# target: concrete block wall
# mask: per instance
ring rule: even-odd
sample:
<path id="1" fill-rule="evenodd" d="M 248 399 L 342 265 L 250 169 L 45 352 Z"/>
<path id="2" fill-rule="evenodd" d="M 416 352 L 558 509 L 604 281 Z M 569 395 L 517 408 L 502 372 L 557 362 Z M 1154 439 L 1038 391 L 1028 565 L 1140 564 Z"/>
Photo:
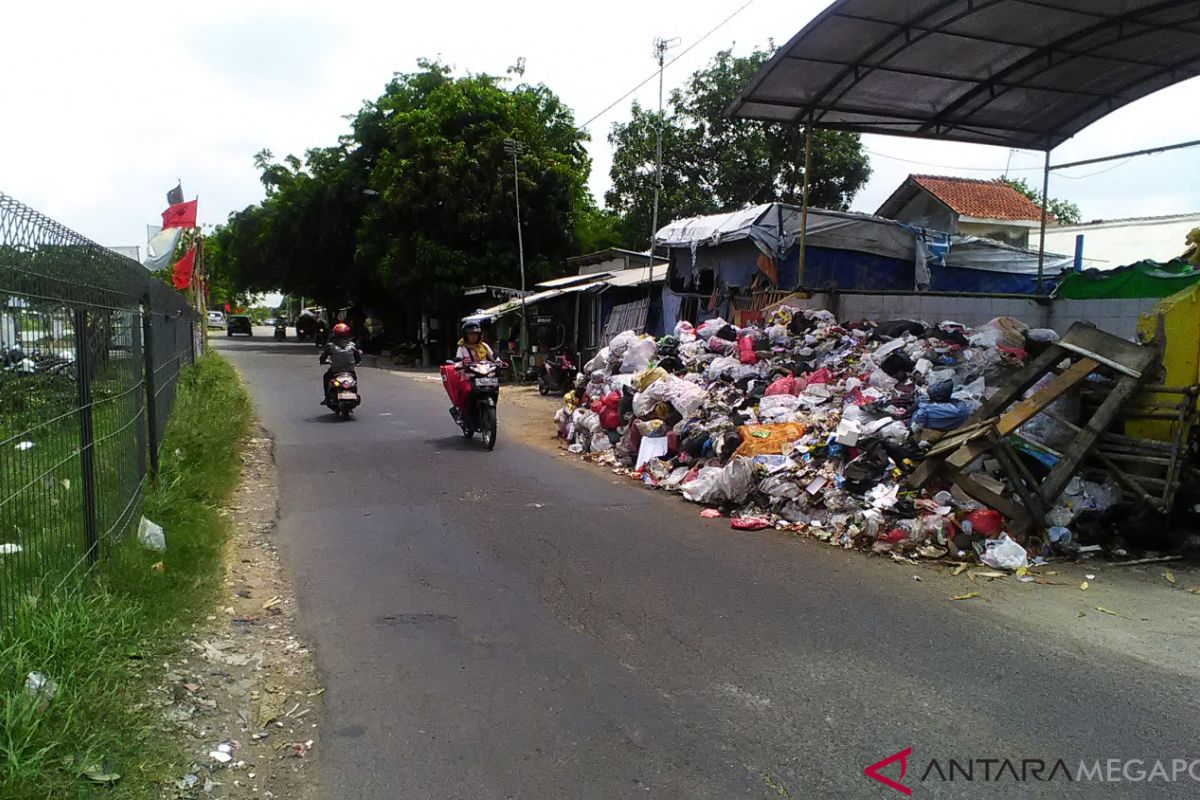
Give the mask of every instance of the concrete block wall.
<path id="1" fill-rule="evenodd" d="M 1059 299 L 1054 301 L 1051 307 L 1050 322 L 1048 326 L 1060 331 L 1064 331 L 1077 321 L 1089 322 L 1098 328 L 1114 335 L 1129 339 L 1136 338 L 1138 320 L 1141 315 L 1151 310 L 1159 302 L 1159 298 L 1138 298 L 1136 299 L 1095 299 L 1079 300 Z"/>
<path id="2" fill-rule="evenodd" d="M 1154 307 L 1159 299 L 1077 300 L 1058 299 L 1045 303 L 1019 298 L 997 298 L 908 294 L 833 294 L 817 293 L 807 305 L 826 308 L 834 313 L 841 321 L 907 319 L 917 319 L 932 323 L 950 320 L 974 327 L 1000 316 L 1011 316 L 1033 327 L 1043 327 L 1065 332 L 1075 321 L 1087 322 L 1104 331 L 1123 338 L 1135 339 L 1139 317 Z"/>

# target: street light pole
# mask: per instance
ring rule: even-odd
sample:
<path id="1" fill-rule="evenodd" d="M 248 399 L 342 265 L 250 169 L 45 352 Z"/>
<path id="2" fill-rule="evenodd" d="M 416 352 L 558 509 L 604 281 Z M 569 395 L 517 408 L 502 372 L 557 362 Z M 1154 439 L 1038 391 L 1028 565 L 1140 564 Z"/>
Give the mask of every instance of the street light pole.
<path id="1" fill-rule="evenodd" d="M 512 156 L 514 173 L 514 190 L 520 275 L 521 305 L 521 318 L 520 347 L 522 355 L 527 352 L 527 322 L 525 297 L 526 292 L 524 258 L 523 253 L 523 238 L 520 215 L 518 156 L 523 149 L 523 143 L 513 138 L 509 138 L 504 141 L 505 152 Z"/>

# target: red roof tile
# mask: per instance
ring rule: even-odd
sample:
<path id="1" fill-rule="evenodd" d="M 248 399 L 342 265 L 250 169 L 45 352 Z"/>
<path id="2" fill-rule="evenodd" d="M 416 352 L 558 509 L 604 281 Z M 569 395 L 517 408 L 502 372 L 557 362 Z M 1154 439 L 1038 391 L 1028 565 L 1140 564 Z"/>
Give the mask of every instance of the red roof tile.
<path id="1" fill-rule="evenodd" d="M 911 175 L 910 179 L 960 215 L 977 218 L 1030 221 L 1041 221 L 1041 208 L 1018 191 L 996 180 L 980 180 L 945 176 Z"/>

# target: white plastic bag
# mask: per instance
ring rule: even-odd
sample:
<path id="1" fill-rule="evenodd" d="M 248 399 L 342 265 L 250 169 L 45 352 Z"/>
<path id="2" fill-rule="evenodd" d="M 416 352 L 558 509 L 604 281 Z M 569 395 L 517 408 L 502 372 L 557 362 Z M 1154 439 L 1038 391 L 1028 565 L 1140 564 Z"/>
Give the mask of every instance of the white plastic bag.
<path id="1" fill-rule="evenodd" d="M 583 372 L 589 374 L 606 369 L 608 363 L 610 352 L 608 346 L 600 349 L 596 355 L 584 365 Z"/>
<path id="2" fill-rule="evenodd" d="M 622 356 L 620 372 L 626 374 L 638 373 L 646 369 L 657 350 L 655 340 L 648 338 L 639 338 L 628 345 Z"/>
<path id="3" fill-rule="evenodd" d="M 714 335 L 728 324 L 725 320 L 715 317 L 702 323 L 695 331 L 697 336 L 702 339 L 707 339 Z"/>
<path id="4" fill-rule="evenodd" d="M 608 349 L 611 356 L 618 358 L 622 357 L 630 345 L 638 338 L 638 334 L 631 330 L 627 330 L 618 334 L 610 341 Z"/>
<path id="5" fill-rule="evenodd" d="M 662 437 L 643 437 L 640 441 L 639 449 L 635 463 L 635 469 L 640 469 L 644 464 L 652 459 L 659 458 L 666 455 L 668 450 L 668 438 L 664 436 Z"/>
<path id="6" fill-rule="evenodd" d="M 160 553 L 165 552 L 166 548 L 165 535 L 163 528 L 143 516 L 140 521 L 137 536 L 139 543 L 148 550 Z"/>
<path id="7" fill-rule="evenodd" d="M 1001 537 L 988 542 L 987 549 L 980 557 L 981 561 L 987 565 L 996 569 L 1016 570 L 1028 565 L 1027 553 L 1024 548 L 1006 535 L 1002 535 Z"/>

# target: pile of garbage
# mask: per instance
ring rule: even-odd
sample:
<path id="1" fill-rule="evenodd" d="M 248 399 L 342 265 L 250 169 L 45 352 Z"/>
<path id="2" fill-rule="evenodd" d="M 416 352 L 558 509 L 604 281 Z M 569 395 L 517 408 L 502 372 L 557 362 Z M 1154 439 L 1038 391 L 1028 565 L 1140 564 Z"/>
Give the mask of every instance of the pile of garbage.
<path id="1" fill-rule="evenodd" d="M 681 321 L 670 335 L 657 340 L 631 331 L 618 335 L 588 363 L 554 418 L 571 451 L 706 507 L 705 516 L 728 516 L 736 529 L 787 528 L 836 545 L 909 558 L 976 558 L 996 568 L 1019 569 L 1027 563 L 1027 549 L 1006 532 L 1007 520 L 954 486 L 934 483 L 919 491 L 908 488 L 903 479 L 916 468 L 934 438 L 961 426 L 1002 378 L 1057 336 L 1053 331 L 1033 329 L 1012 318 L 1000 317 L 975 330 L 949 320 L 935 325 L 912 320 L 840 324 L 829 311 L 783 307 L 773 311 L 763 326 L 738 327 L 716 318 L 697 326 Z M 1075 479 L 1050 514 L 1057 541 L 1045 541 L 1045 555 L 1079 548 L 1067 527 L 1084 511 L 1102 511 L 1121 499 L 1118 487 Z M 1037 415 L 1022 430 L 1031 441 L 1059 444 L 1065 431 L 1044 415 Z M 971 480 L 999 483 L 986 459 L 969 469 Z"/>

